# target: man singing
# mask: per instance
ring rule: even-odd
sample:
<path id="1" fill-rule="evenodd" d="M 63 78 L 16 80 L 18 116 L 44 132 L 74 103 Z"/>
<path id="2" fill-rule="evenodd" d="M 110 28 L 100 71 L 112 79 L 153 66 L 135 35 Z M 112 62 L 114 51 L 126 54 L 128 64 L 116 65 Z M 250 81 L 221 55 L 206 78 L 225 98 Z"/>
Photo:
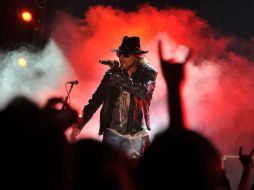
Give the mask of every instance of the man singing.
<path id="1" fill-rule="evenodd" d="M 128 157 L 135 159 L 140 157 L 149 144 L 149 135 L 148 131 L 150 130 L 149 112 L 149 108 L 156 82 L 157 72 L 148 64 L 144 58 L 144 56 L 148 51 L 141 50 L 140 43 L 140 38 L 135 36 L 130 37 L 124 36 L 121 44 L 118 49 L 112 49 L 113 53 L 114 51 L 120 60 L 113 63 L 110 69 L 106 72 L 100 84 L 87 105 L 84 106 L 82 114 L 77 126 L 73 127 L 70 135 L 71 139 L 75 139 L 85 125 L 91 118 L 98 108 L 103 104 L 100 114 L 100 124 L 99 135 L 103 135 L 103 139 L 102 142 L 107 143 L 127 153 Z"/>

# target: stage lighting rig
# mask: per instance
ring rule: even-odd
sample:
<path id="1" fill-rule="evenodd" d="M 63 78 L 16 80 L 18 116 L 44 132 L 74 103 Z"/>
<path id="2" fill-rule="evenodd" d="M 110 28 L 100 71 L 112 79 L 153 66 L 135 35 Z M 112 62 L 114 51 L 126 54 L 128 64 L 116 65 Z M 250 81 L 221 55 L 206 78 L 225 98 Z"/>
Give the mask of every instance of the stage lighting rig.
<path id="1" fill-rule="evenodd" d="M 10 0 L 6 3 L 0 2 L 0 7 L 5 7 L 0 13 L 0 26 L 2 26 L 0 33 L 0 50 L 10 50 L 17 49 L 21 47 L 28 47 L 35 48 L 43 46 L 45 41 L 45 27 L 46 9 L 45 0 Z"/>

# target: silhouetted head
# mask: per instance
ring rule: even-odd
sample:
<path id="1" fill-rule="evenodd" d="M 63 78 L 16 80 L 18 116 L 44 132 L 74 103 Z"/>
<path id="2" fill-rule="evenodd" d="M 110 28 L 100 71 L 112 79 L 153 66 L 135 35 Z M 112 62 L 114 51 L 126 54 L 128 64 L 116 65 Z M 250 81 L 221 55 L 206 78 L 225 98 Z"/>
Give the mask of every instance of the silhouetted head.
<path id="1" fill-rule="evenodd" d="M 54 121 L 53 116 L 49 117 L 40 107 L 30 100 L 24 97 L 17 97 L 10 102 L 5 109 L 0 112 L 0 117 L 2 137 L 0 139 L 0 146 L 2 158 L 1 172 L 1 176 L 3 176 L 4 182 L 3 186 L 9 189 L 50 189 L 65 189 L 67 180 L 66 174 L 70 175 L 70 171 L 68 169 L 67 158 L 70 154 L 67 147 L 67 142 L 62 133 L 59 133 L 58 127 Z"/>
<path id="2" fill-rule="evenodd" d="M 74 190 L 89 189 L 107 189 L 124 190 L 135 189 L 135 182 L 133 178 L 133 173 L 134 171 L 130 162 L 126 156 L 121 152 L 119 152 L 108 145 L 91 139 L 87 139 L 78 141 L 74 145 L 75 156 L 77 175 L 77 182 Z"/>
<path id="3" fill-rule="evenodd" d="M 173 189 L 184 190 L 188 189 L 203 190 L 216 190 L 229 189 L 229 185 L 221 166 L 221 159 L 220 155 L 213 145 L 205 138 L 199 134 L 185 129 L 177 130 L 170 130 L 169 130 L 157 137 L 141 158 L 140 167 L 141 176 L 145 189 L 165 189 Z"/>

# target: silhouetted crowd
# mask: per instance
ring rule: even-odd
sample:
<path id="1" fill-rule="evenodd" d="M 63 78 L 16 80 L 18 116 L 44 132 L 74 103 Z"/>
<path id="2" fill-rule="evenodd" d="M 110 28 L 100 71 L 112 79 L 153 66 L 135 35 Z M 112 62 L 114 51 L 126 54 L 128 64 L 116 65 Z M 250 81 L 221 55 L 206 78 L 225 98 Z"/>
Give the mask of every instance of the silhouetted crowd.
<path id="1" fill-rule="evenodd" d="M 148 190 L 152 189 L 193 190 L 226 190 L 231 189 L 224 170 L 221 165 L 221 156 L 212 143 L 199 133 L 186 129 L 181 121 L 181 116 L 176 116 L 176 120 L 172 119 L 171 123 L 166 131 L 156 136 L 141 158 L 137 159 L 131 159 L 121 151 L 115 149 L 109 145 L 92 139 L 82 139 L 70 144 L 65 135 L 65 130 L 78 120 L 77 112 L 68 105 L 65 110 L 58 110 L 57 105 L 63 103 L 63 99 L 57 98 L 49 99 L 46 105 L 41 107 L 32 101 L 24 97 L 17 97 L 8 104 L 5 109 L 0 112 L 1 129 L 1 165 L 0 169 L 1 175 L 0 190 L 12 189 L 29 190 L 83 190 L 87 189 L 120 190 Z M 171 101 L 169 107 L 170 112 L 182 112 L 178 104 L 172 105 L 173 98 L 179 98 L 179 86 L 183 77 L 182 73 L 183 64 L 173 64 L 161 58 L 161 63 L 163 74 L 168 86 L 168 91 Z M 254 189 L 253 184 L 251 188 L 251 176 L 253 173 L 253 163 L 252 158 L 254 151 L 247 155 L 242 153 L 242 148 L 239 149 L 239 160 L 243 167 L 242 176 L 239 182 L 238 190 L 247 190 Z M 173 78 L 171 73 L 176 73 Z"/>

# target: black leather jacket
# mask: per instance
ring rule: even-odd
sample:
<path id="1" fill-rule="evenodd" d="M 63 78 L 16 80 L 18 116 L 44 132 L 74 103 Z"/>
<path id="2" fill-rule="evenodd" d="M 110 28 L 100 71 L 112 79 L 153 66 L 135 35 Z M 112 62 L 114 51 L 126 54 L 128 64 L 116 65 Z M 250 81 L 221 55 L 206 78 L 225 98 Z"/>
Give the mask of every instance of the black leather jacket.
<path id="1" fill-rule="evenodd" d="M 155 86 L 156 79 L 157 73 L 150 65 L 146 64 L 138 67 L 138 69 L 133 73 L 131 77 L 128 77 L 127 73 L 115 73 L 114 69 L 111 69 L 106 72 L 99 86 L 95 92 L 92 97 L 88 102 L 88 104 L 84 106 L 82 116 L 83 114 L 83 125 L 79 127 L 81 130 L 86 123 L 87 123 L 102 103 L 103 105 L 100 114 L 100 126 L 99 135 L 103 134 L 106 128 L 108 128 L 111 122 L 114 105 L 120 92 L 120 85 L 127 91 L 131 94 L 130 103 L 130 107 L 128 116 L 127 131 L 129 134 L 133 134 L 137 132 L 142 130 L 142 118 L 144 117 L 148 131 L 150 129 L 149 112 L 149 108 Z"/>

